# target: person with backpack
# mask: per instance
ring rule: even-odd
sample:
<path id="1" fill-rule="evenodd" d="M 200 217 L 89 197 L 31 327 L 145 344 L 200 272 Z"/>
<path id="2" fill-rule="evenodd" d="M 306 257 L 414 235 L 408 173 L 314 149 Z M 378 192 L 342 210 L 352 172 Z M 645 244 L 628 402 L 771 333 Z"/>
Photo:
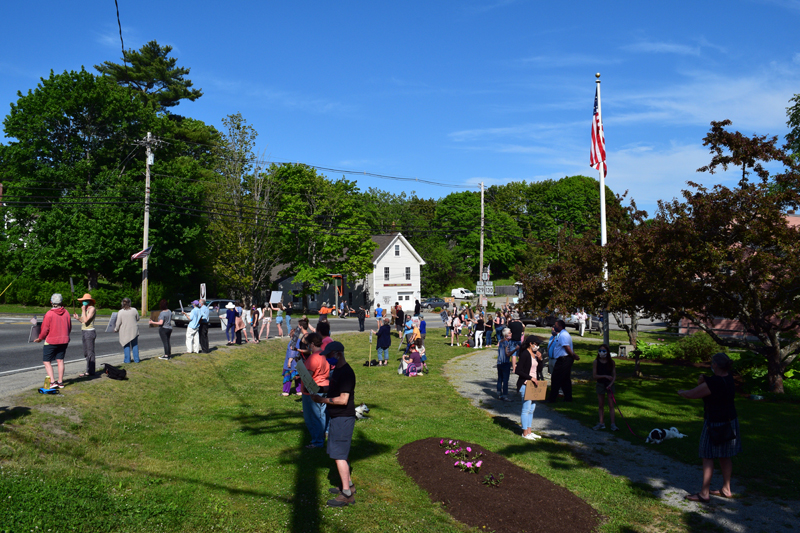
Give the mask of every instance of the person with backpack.
<path id="1" fill-rule="evenodd" d="M 38 338 L 33 341 L 37 343 L 44 341 L 43 352 L 43 363 L 51 384 L 51 388 L 64 388 L 63 380 L 64 370 L 64 358 L 70 341 L 71 321 L 69 313 L 63 306 L 63 298 L 61 294 L 55 292 L 51 297 L 51 309 L 45 315 Z M 58 375 L 58 381 L 54 375 L 52 365 L 53 360 L 57 361 Z"/>

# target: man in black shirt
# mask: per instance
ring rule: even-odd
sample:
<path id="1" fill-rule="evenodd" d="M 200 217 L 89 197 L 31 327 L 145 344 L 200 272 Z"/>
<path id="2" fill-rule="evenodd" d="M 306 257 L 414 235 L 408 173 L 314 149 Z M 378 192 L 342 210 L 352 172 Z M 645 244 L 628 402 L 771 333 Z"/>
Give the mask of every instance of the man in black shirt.
<path id="1" fill-rule="evenodd" d="M 364 333 L 365 329 L 365 322 L 366 312 L 363 306 L 359 306 L 356 315 L 358 319 L 359 325 L 359 331 Z"/>
<path id="2" fill-rule="evenodd" d="M 515 344 L 509 347 L 513 349 L 515 345 L 516 347 L 521 345 L 524 333 L 525 325 L 519 320 L 518 315 L 514 314 L 511 320 L 507 325 L 511 332 L 511 342 Z M 516 367 L 516 363 L 518 355 L 516 352 L 511 358 L 512 366 L 512 371 L 514 371 Z"/>
<path id="3" fill-rule="evenodd" d="M 335 498 L 326 502 L 329 507 L 340 507 L 355 504 L 355 488 L 350 477 L 349 455 L 356 416 L 354 394 L 356 380 L 354 372 L 344 358 L 344 346 L 339 342 L 331 341 L 321 353 L 334 368 L 327 391 L 327 397 L 312 395 L 314 402 L 327 404 L 327 413 L 330 419 L 330 425 L 327 448 L 330 458 L 334 460 L 341 479 L 341 486 L 337 488 L 331 488 L 329 492 L 337 494 Z"/>

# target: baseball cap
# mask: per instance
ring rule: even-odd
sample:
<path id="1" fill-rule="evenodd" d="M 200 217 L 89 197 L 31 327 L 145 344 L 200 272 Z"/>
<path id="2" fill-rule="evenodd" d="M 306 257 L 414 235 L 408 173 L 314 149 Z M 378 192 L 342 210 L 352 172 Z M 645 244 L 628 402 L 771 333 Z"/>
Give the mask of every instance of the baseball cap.
<path id="1" fill-rule="evenodd" d="M 331 341 L 333 342 L 328 343 L 324 350 L 319 355 L 327 355 L 333 352 L 340 352 L 344 353 L 344 347 L 342 343 L 335 341 Z"/>

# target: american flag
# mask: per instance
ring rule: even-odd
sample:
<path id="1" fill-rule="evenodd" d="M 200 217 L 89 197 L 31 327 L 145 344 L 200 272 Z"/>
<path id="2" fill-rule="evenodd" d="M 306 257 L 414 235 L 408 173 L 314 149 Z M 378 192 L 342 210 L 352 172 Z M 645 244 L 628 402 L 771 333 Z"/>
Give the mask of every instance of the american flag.
<path id="1" fill-rule="evenodd" d="M 131 260 L 141 259 L 146 257 L 150 255 L 153 246 L 150 246 L 145 249 L 132 255 Z"/>
<path id="2" fill-rule="evenodd" d="M 605 142 L 602 121 L 599 110 L 599 86 L 597 86 L 595 95 L 591 138 L 590 165 L 597 170 L 601 169 L 599 164 L 603 163 L 603 175 L 607 177 L 607 170 L 605 146 Z"/>

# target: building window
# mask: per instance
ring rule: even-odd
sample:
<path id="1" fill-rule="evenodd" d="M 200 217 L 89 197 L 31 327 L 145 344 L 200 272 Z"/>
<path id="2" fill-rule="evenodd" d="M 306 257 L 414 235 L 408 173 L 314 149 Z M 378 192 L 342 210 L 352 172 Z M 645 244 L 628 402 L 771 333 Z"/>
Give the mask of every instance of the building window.
<path id="1" fill-rule="evenodd" d="M 400 256 L 400 246 L 399 244 L 395 244 L 394 250 L 395 252 L 395 256 L 398 257 Z"/>
<path id="2" fill-rule="evenodd" d="M 389 281 L 390 279 L 390 268 L 388 267 L 384 267 L 384 279 L 385 281 Z"/>
<path id="3" fill-rule="evenodd" d="M 405 279 L 410 281 L 411 279 L 411 267 L 406 267 L 405 270 Z"/>
<path id="4" fill-rule="evenodd" d="M 406 301 L 409 301 L 410 300 L 410 296 L 408 295 L 406 295 L 405 298 Z"/>

